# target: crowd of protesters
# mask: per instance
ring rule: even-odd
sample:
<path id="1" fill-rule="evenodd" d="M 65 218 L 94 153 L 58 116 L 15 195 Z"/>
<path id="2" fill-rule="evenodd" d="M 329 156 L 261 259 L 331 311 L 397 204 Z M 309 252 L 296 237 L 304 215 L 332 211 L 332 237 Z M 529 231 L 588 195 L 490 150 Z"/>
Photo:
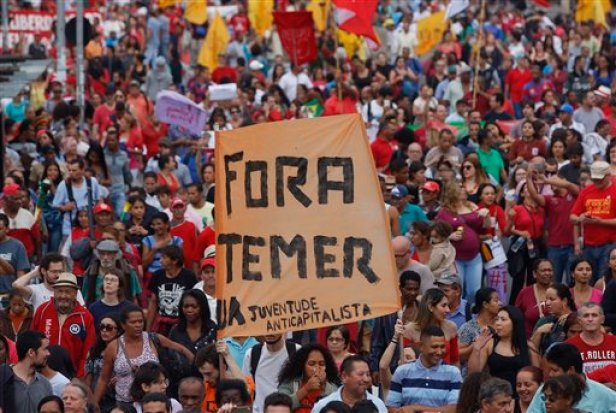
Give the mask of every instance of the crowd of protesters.
<path id="1" fill-rule="evenodd" d="M 218 51 L 216 68 L 199 65 L 199 52 L 210 27 L 187 22 L 180 2 L 109 0 L 86 5 L 100 9 L 102 18 L 91 21 L 93 37 L 86 45 L 84 121 L 75 100 L 74 50 L 68 49 L 67 80 L 58 80 L 55 39 L 20 40 L 13 52 L 52 60 L 55 66 L 3 107 L 5 147 L 0 218 L 0 413 L 129 412 L 158 413 L 415 413 L 420 412 L 497 413 L 616 412 L 616 276 L 616 20 L 608 13 L 605 21 L 577 21 L 557 0 L 548 9 L 538 6 L 546 1 L 488 1 L 484 15 L 477 0 L 448 20 L 442 39 L 428 54 L 417 56 L 419 21 L 447 7 L 441 0 L 380 1 L 373 21 L 382 45 L 377 49 L 355 35 L 336 30 L 332 20 L 316 37 L 319 58 L 303 67 L 289 63 L 274 27 L 257 35 L 243 0 L 222 1 L 230 39 L 225 50 Z M 357 113 L 364 120 L 384 198 L 399 280 L 401 311 L 376 319 L 304 332 L 217 340 L 214 205 L 215 181 L 214 132 L 264 123 L 342 114 Z M 160 122 L 153 114 L 158 93 L 164 90 L 178 91 L 202 107 L 209 120 L 202 134 Z M 10 0 L 13 9 L 55 11 L 55 1 Z M 238 95 L 230 100 L 213 99 L 211 85 L 236 83 Z M 309 0 L 276 1 L 278 10 L 304 10 Z"/>

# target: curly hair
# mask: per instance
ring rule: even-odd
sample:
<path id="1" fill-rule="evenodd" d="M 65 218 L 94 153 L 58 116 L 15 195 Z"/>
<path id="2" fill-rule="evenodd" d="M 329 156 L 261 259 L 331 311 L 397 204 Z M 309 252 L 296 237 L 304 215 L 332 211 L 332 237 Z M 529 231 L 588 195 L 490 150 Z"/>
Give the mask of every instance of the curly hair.
<path id="1" fill-rule="evenodd" d="M 334 360 L 328 349 L 321 345 L 315 343 L 311 343 L 298 349 L 283 366 L 279 374 L 278 383 L 291 382 L 299 379 L 301 380 L 304 375 L 304 367 L 308 359 L 310 354 L 314 351 L 320 352 L 323 356 L 325 361 L 325 370 L 327 381 L 339 385 L 338 370 Z"/>

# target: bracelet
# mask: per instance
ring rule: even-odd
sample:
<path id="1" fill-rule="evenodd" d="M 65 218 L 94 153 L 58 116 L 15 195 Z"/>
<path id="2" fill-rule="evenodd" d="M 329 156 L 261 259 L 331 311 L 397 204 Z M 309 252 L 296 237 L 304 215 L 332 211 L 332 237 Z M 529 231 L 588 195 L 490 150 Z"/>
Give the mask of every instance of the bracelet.
<path id="1" fill-rule="evenodd" d="M 395 340 L 393 340 L 392 338 L 391 343 L 398 344 L 399 344 L 399 342 Z"/>

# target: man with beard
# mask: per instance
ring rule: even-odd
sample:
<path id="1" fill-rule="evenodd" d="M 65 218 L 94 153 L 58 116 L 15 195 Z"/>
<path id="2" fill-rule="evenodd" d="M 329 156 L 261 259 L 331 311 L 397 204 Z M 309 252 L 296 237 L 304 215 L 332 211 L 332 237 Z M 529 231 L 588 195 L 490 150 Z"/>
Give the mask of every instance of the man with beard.
<path id="1" fill-rule="evenodd" d="M 57 280 L 53 285 L 54 291 L 54 297 L 40 306 L 35 313 L 32 324 L 32 330 L 39 331 L 45 334 L 51 345 L 62 345 L 69 353 L 74 366 L 77 372 L 77 377 L 83 377 L 85 361 L 89 350 L 93 345 L 96 338 L 94 320 L 88 310 L 77 302 L 78 286 L 76 276 L 71 273 L 65 272 L 60 274 Z"/>
<path id="2" fill-rule="evenodd" d="M 54 294 L 53 285 L 56 281 L 61 273 L 66 271 L 66 264 L 63 256 L 55 252 L 51 252 L 44 255 L 39 265 L 31 271 L 13 282 L 12 286 L 24 293 L 25 299 L 29 301 L 35 311 L 42 304 L 52 298 Z M 39 276 L 43 279 L 43 283 L 37 284 L 30 284 L 31 280 Z M 77 299 L 81 305 L 85 304 L 81 293 L 79 291 Z"/>
<path id="3" fill-rule="evenodd" d="M 125 288 L 124 295 L 127 300 L 133 301 L 142 291 L 136 272 L 122 256 L 119 244 L 115 240 L 107 239 L 103 239 L 97 243 L 94 253 L 94 259 L 86 271 L 82 291 L 88 305 L 101 298 L 102 294 L 101 289 L 104 277 L 110 269 L 115 269 L 120 270 L 124 277 L 124 284 Z"/>
<path id="4" fill-rule="evenodd" d="M 367 361 L 361 355 L 353 355 L 347 357 L 343 362 L 341 368 L 341 374 L 342 386 L 335 392 L 317 402 L 312 409 L 312 413 L 319 413 L 330 401 L 341 401 L 347 405 L 350 409 L 359 402 L 365 400 L 371 401 L 376 407 L 379 413 L 387 413 L 387 409 L 382 401 L 377 397 L 373 396 L 369 390 L 372 385 L 370 369 Z"/>
<path id="5" fill-rule="evenodd" d="M 18 335 L 16 344 L 19 361 L 12 367 L 14 378 L 13 387 L 15 412 L 24 413 L 36 413 L 39 402 L 44 398 L 53 394 L 52 388 L 50 382 L 42 375 L 38 371 L 46 366 L 49 353 L 48 349 L 49 341 L 42 333 L 35 331 L 26 331 Z"/>
<path id="6" fill-rule="evenodd" d="M 266 335 L 262 344 L 255 345 L 245 356 L 242 369 L 244 376 L 251 376 L 255 383 L 255 387 L 256 391 L 253 406 L 253 413 L 263 413 L 264 397 L 278 390 L 278 377 L 283 365 L 287 362 L 292 355 L 300 346 L 284 339 L 282 334 L 273 334 L 271 335 Z"/>

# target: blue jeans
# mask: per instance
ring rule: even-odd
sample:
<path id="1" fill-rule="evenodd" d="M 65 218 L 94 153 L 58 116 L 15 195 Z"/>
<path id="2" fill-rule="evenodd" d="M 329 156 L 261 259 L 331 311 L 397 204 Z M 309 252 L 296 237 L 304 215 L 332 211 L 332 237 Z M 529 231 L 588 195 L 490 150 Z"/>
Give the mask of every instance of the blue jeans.
<path id="1" fill-rule="evenodd" d="M 523 113 L 522 108 L 523 108 L 522 103 L 514 103 L 512 104 L 514 111 L 515 119 L 520 119 L 523 117 Z"/>
<path id="2" fill-rule="evenodd" d="M 61 225 L 48 230 L 48 238 L 46 246 L 46 250 L 45 253 L 50 252 L 59 252 L 60 245 L 62 240 L 62 229 Z"/>
<path id="3" fill-rule="evenodd" d="M 477 290 L 481 288 L 482 284 L 483 266 L 483 262 L 479 253 L 473 258 L 467 261 L 457 260 L 455 261 L 458 273 L 463 283 L 463 298 L 470 302 L 474 302 L 474 296 Z"/>
<path id="4" fill-rule="evenodd" d="M 117 219 L 121 219 L 121 217 L 126 199 L 126 194 L 123 192 L 115 192 L 115 191 L 110 193 L 110 196 L 113 210 Z"/>
<path id="5" fill-rule="evenodd" d="M 559 247 L 547 247 L 547 258 L 552 262 L 554 270 L 554 281 L 558 283 L 563 283 L 567 284 L 570 276 L 570 266 L 574 259 L 575 258 L 573 248 L 572 246 L 561 246 Z"/>
<path id="6" fill-rule="evenodd" d="M 585 246 L 583 249 L 583 254 L 584 258 L 590 261 L 593 269 L 593 274 L 591 284 L 594 284 L 600 277 L 606 273 L 609 267 L 608 266 L 609 257 L 608 253 L 612 248 L 616 247 L 616 243 L 610 243 L 605 245 L 597 246 Z"/>

